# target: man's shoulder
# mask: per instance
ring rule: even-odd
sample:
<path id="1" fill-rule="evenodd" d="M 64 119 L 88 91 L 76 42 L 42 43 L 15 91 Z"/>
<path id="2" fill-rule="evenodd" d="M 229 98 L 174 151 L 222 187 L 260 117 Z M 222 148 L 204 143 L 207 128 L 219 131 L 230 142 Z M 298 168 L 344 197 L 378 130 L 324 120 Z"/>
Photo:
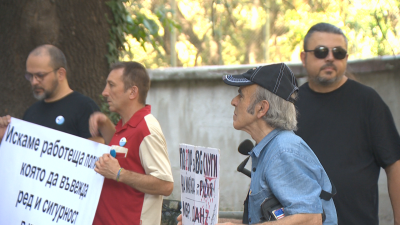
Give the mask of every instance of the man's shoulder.
<path id="1" fill-rule="evenodd" d="M 275 137 L 273 142 L 265 146 L 259 158 L 264 162 L 268 161 L 272 163 L 266 163 L 266 166 L 271 168 L 279 165 L 289 165 L 289 163 L 297 164 L 303 162 L 308 165 L 314 165 L 319 168 L 320 166 L 318 159 L 308 145 L 304 142 L 302 138 L 295 134 L 291 131 L 282 131 Z"/>
<path id="2" fill-rule="evenodd" d="M 99 107 L 94 100 L 89 97 L 82 94 L 78 92 L 74 91 L 74 92 L 67 96 L 59 102 L 62 105 L 67 105 L 73 107 L 77 107 L 77 110 L 81 111 L 82 109 L 86 109 L 90 111 L 100 111 L 100 109 Z"/>
<path id="3" fill-rule="evenodd" d="M 128 123 L 130 128 L 129 127 L 129 132 L 134 132 L 138 134 L 140 134 L 144 137 L 153 134 L 159 135 L 161 134 L 162 136 L 162 132 L 161 127 L 157 119 L 150 113 L 146 114 L 145 112 L 144 114 L 136 115 L 136 114 L 130 119 Z M 116 125 L 117 131 L 122 128 L 121 124 L 120 123 Z"/>
<path id="4" fill-rule="evenodd" d="M 263 148 L 273 149 L 272 151 L 277 152 L 275 153 L 280 152 L 286 149 L 297 149 L 300 144 L 302 140 L 301 138 L 292 131 L 286 130 L 279 130 L 275 137 Z"/>
<path id="5" fill-rule="evenodd" d="M 299 93 L 301 90 L 301 92 L 309 90 L 309 86 L 308 82 L 306 82 L 300 86 L 299 89 Z"/>
<path id="6" fill-rule="evenodd" d="M 303 149 L 309 149 L 309 147 L 303 139 L 292 131 L 286 130 L 284 130 L 279 133 L 276 138 L 275 143 L 280 152 L 285 152 L 289 154 L 292 154 L 300 152 L 305 153 Z"/>
<path id="7" fill-rule="evenodd" d="M 354 80 L 349 79 L 346 84 L 348 84 L 346 88 L 347 96 L 351 97 L 354 99 L 358 99 L 358 100 L 366 103 L 369 102 L 382 101 L 381 97 L 380 96 L 377 92 L 376 90 L 371 87 Z"/>
<path id="8" fill-rule="evenodd" d="M 353 89 L 369 92 L 374 92 L 374 89 L 371 87 L 361 83 L 357 81 L 352 79 L 348 79 L 347 82 L 346 82 L 349 87 Z"/>
<path id="9" fill-rule="evenodd" d="M 82 94 L 76 91 L 75 91 L 70 94 L 71 95 L 66 96 L 65 100 L 76 102 L 89 103 L 89 102 L 91 103 L 95 103 L 94 100 L 89 97 Z"/>
<path id="10" fill-rule="evenodd" d="M 290 146 L 295 146 L 300 144 L 303 140 L 297 135 L 292 131 L 287 130 L 283 130 L 277 135 L 276 140 L 277 144 L 278 144 L 283 147 Z"/>
<path id="11" fill-rule="evenodd" d="M 136 132 L 140 133 L 142 137 L 149 141 L 160 140 L 158 141 L 163 140 L 165 141 L 165 137 L 162 131 L 161 126 L 156 118 L 151 114 L 148 114 L 144 116 L 144 117 L 137 125 L 135 132 Z"/>
<path id="12" fill-rule="evenodd" d="M 151 134 L 162 134 L 161 126 L 160 125 L 158 121 L 155 117 L 155 116 L 151 114 L 147 114 L 144 118 L 144 120 L 148 129 Z"/>
<path id="13" fill-rule="evenodd" d="M 348 79 L 343 85 L 329 93 L 325 93 L 325 95 L 335 94 L 335 92 L 342 92 L 346 94 L 349 93 L 351 97 L 352 96 L 367 96 L 369 97 L 378 95 L 376 91 L 371 87 L 354 80 L 350 79 Z M 305 83 L 299 87 L 299 96 L 318 94 L 310 89 L 308 81 L 307 83 Z"/>

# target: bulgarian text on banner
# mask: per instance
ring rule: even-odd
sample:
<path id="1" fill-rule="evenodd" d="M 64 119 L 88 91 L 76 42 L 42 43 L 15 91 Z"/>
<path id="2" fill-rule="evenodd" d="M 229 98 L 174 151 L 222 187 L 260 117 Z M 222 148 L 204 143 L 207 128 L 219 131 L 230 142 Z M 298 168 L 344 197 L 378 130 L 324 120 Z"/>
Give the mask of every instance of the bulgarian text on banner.
<path id="1" fill-rule="evenodd" d="M 0 224 L 79 224 L 84 225 L 92 223 L 99 199 L 103 183 L 104 177 L 94 171 L 95 163 L 102 154 L 109 152 L 109 147 L 89 140 L 14 118 L 12 118 L 10 123 L 6 130 L 0 146 L 0 179 L 3 183 L 0 187 Z"/>
<path id="2" fill-rule="evenodd" d="M 219 198 L 220 156 L 219 149 L 202 147 L 184 144 L 180 144 L 179 152 L 180 156 L 181 191 L 182 219 L 184 225 L 213 225 L 217 223 L 218 219 Z"/>

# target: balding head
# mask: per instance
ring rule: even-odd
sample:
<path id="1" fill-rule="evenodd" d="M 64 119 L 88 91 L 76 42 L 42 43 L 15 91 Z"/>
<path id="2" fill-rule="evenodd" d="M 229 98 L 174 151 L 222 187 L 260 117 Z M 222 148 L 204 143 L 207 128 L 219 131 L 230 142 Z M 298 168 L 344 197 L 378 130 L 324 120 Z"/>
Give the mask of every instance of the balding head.
<path id="1" fill-rule="evenodd" d="M 49 67 L 50 65 L 53 69 L 57 69 L 61 67 L 65 68 L 66 71 L 67 69 L 67 63 L 66 58 L 63 52 L 58 48 L 52 45 L 46 44 L 47 45 L 42 45 L 37 47 L 33 50 L 30 53 L 28 57 L 33 56 L 38 56 L 40 57 L 45 56 L 49 56 L 50 58 Z"/>
<path id="2" fill-rule="evenodd" d="M 26 64 L 26 78 L 30 81 L 33 91 L 35 98 L 51 102 L 59 99 L 72 92 L 68 84 L 67 77 L 66 69 L 67 65 L 65 57 L 62 51 L 56 47 L 52 45 L 43 45 L 38 47 L 31 51 L 27 59 Z"/>

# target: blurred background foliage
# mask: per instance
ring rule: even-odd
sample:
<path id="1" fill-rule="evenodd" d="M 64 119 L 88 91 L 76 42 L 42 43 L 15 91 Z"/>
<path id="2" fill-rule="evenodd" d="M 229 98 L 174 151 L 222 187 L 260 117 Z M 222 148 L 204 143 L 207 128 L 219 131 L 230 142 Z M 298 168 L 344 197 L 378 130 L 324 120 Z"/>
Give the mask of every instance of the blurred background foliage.
<path id="1" fill-rule="evenodd" d="M 133 21 L 130 25 L 131 32 L 122 30 L 124 34 L 123 45 L 119 54 L 120 60 L 134 60 L 145 64 L 147 68 L 155 68 L 175 66 L 181 66 L 185 67 L 211 65 L 228 65 L 266 63 L 285 61 L 300 61 L 299 55 L 302 50 L 302 40 L 310 27 L 319 22 L 328 22 L 340 27 L 345 33 L 349 40 L 349 59 L 360 59 L 386 55 L 400 55 L 400 0 L 278 0 L 274 1 L 264 0 L 123 0 L 123 4 L 128 13 L 125 18 L 128 22 Z M 138 32 L 134 30 L 136 26 L 141 26 L 146 32 L 141 34 L 141 39 L 135 36 Z"/>

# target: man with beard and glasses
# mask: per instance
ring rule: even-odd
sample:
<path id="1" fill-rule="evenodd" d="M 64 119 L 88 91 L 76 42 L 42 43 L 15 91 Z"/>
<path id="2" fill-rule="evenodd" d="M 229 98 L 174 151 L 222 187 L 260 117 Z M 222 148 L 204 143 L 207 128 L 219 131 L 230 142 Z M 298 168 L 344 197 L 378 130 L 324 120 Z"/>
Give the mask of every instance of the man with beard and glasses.
<path id="1" fill-rule="evenodd" d="M 100 137 L 92 137 L 89 130 L 89 118 L 92 113 L 100 109 L 93 100 L 77 92 L 72 90 L 69 86 L 67 78 L 67 62 L 65 56 L 61 50 L 54 46 L 50 45 L 42 45 L 31 51 L 27 59 L 25 77 L 30 83 L 32 87 L 34 97 L 39 100 L 25 111 L 23 120 L 54 129 L 81 137 L 86 138 L 102 143 L 105 141 Z M 0 117 L 0 138 L 2 138 L 11 119 L 10 115 Z"/>
<path id="2" fill-rule="evenodd" d="M 378 211 L 378 179 L 381 167 L 387 173 L 388 188 L 394 214 L 394 224 L 400 224 L 400 138 L 391 113 L 388 107 L 374 89 L 347 78 L 345 74 L 348 56 L 347 51 L 348 41 L 341 29 L 326 23 L 320 23 L 311 27 L 304 39 L 304 50 L 301 54 L 302 63 L 308 74 L 308 82 L 299 88 L 299 97 L 296 106 L 299 114 L 298 119 L 298 135 L 305 140 L 317 156 L 337 189 L 337 194 L 333 197 L 338 215 L 338 224 L 379 224 Z"/>

